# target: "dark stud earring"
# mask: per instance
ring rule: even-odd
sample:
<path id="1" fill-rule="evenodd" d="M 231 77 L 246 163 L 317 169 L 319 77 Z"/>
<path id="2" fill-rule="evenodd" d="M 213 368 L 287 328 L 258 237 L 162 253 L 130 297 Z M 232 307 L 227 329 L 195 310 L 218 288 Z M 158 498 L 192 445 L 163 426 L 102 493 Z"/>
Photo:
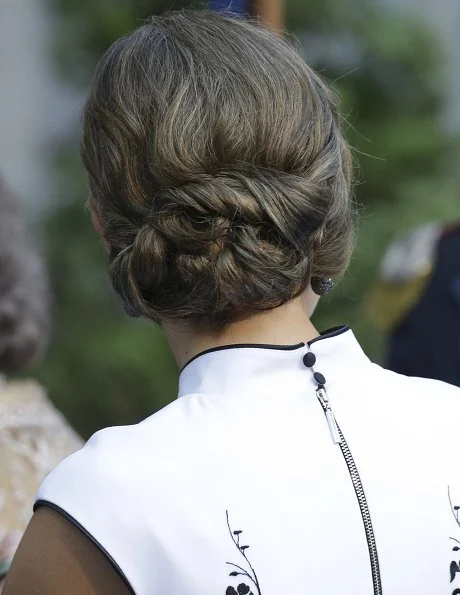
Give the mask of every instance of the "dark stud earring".
<path id="1" fill-rule="evenodd" d="M 315 294 L 322 296 L 329 294 L 333 288 L 334 284 L 333 280 L 330 278 L 322 278 L 313 276 L 311 280 L 311 287 Z"/>
<path id="2" fill-rule="evenodd" d="M 136 318 L 140 317 L 140 313 L 138 309 L 136 307 L 132 305 L 127 302 L 123 302 L 123 306 L 125 313 L 129 316 L 133 318 Z"/>

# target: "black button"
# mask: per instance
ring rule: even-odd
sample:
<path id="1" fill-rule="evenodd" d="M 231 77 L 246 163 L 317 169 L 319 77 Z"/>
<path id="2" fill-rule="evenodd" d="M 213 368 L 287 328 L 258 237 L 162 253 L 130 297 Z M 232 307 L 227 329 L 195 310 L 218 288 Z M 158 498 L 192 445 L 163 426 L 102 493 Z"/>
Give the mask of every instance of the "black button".
<path id="1" fill-rule="evenodd" d="M 317 383 L 321 386 L 325 385 L 326 381 L 324 375 L 318 372 L 315 372 L 314 374 L 314 378 Z"/>
<path id="2" fill-rule="evenodd" d="M 316 361 L 316 357 L 313 352 L 308 352 L 304 355 L 303 360 L 303 362 L 306 367 L 312 367 L 315 365 Z"/>

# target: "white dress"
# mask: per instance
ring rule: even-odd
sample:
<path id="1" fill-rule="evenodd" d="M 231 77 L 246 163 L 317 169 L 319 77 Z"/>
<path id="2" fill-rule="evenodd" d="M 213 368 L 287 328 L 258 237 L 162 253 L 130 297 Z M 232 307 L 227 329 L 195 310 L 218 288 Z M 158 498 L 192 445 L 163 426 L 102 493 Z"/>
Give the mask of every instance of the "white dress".
<path id="1" fill-rule="evenodd" d="M 68 458 L 44 481 L 35 506 L 51 506 L 80 528 L 109 559 L 132 593 L 139 595 L 378 595 L 460 595 L 460 438 L 460 389 L 439 382 L 402 377 L 369 362 L 350 330 L 343 327 L 308 344 L 289 347 L 243 345 L 211 350 L 192 360 L 181 373 L 178 400 L 136 426 L 110 428 L 97 433 L 81 451 Z"/>

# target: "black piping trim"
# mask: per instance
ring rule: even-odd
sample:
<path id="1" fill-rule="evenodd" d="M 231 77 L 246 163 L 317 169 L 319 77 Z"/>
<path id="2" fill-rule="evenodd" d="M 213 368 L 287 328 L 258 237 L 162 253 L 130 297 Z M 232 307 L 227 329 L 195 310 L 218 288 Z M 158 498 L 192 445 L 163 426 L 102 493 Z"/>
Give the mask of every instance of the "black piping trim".
<path id="1" fill-rule="evenodd" d="M 134 590 L 131 585 L 126 576 L 123 572 L 120 567 L 107 551 L 78 521 L 57 505 L 46 500 L 37 500 L 32 508 L 35 513 L 40 507 L 47 507 L 59 514 L 73 525 L 86 537 L 92 542 L 108 561 L 125 585 L 131 595 L 136 595 Z"/>
<path id="2" fill-rule="evenodd" d="M 338 326 L 320 333 L 320 336 L 308 342 L 308 347 L 315 343 L 319 341 L 341 335 L 350 330 L 350 327 L 347 325 L 341 325 L 343 326 Z"/>
<path id="3" fill-rule="evenodd" d="M 181 370 L 181 372 L 190 364 L 201 356 L 215 352 L 233 349 L 242 349 L 246 348 L 275 350 L 284 351 L 293 351 L 305 347 L 305 343 L 301 342 L 293 345 L 260 344 L 255 343 L 253 344 L 246 343 L 242 344 L 232 344 L 210 348 L 197 354 L 188 361 Z M 318 341 L 334 337 L 342 334 L 350 330 L 349 325 L 341 325 L 321 332 L 320 336 L 308 342 L 308 346 L 309 346 Z"/>
<path id="4" fill-rule="evenodd" d="M 283 345 L 261 344 L 251 344 L 247 343 L 243 344 L 232 344 L 210 348 L 199 353 L 190 359 L 183 367 L 181 371 L 183 371 L 187 366 L 200 357 L 207 354 L 215 352 L 233 349 L 242 349 L 246 348 L 261 349 L 275 350 L 286 351 L 293 351 L 300 348 L 305 347 L 305 343 L 301 342 L 294 345 Z"/>

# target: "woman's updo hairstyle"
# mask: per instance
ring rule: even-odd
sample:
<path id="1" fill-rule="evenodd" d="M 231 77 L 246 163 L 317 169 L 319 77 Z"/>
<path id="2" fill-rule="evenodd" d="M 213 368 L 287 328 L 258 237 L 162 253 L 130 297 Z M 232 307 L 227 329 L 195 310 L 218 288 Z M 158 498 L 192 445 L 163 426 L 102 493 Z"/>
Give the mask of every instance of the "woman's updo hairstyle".
<path id="1" fill-rule="evenodd" d="M 294 298 L 307 287 L 312 276 L 340 278 L 348 264 L 353 242 L 350 190 L 352 168 L 349 150 L 342 136 L 337 109 L 329 90 L 286 41 L 257 25 L 210 12 L 183 11 L 156 18 L 114 43 L 101 59 L 84 112 L 83 162 L 89 174 L 92 208 L 100 220 L 110 251 L 109 276 L 128 311 L 135 311 L 155 321 L 182 320 L 200 327 L 219 329 L 240 316 L 277 307 Z"/>

